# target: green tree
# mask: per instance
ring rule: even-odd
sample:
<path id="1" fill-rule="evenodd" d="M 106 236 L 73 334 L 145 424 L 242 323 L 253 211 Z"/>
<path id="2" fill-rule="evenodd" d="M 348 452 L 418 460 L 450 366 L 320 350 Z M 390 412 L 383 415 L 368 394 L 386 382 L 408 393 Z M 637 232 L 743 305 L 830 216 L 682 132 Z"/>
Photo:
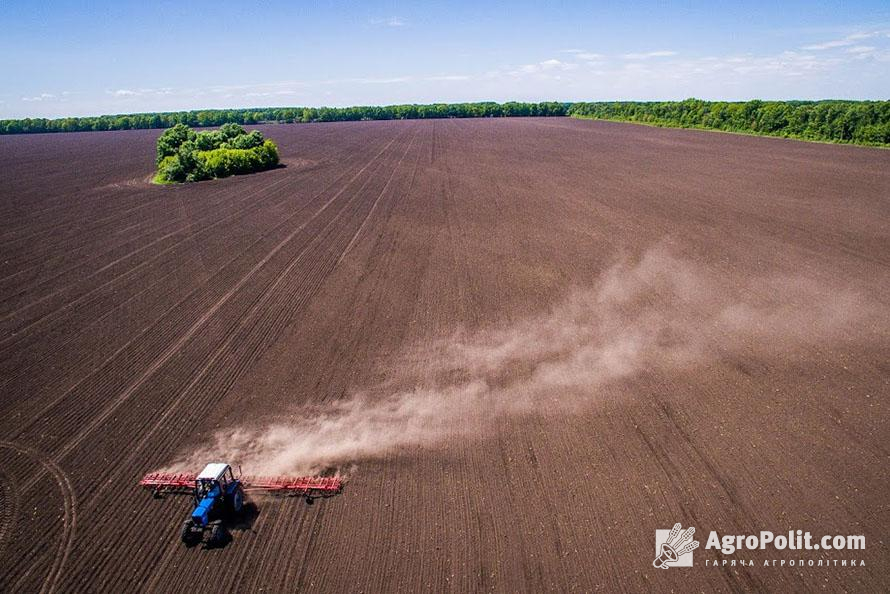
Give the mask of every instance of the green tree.
<path id="1" fill-rule="evenodd" d="M 165 157 L 176 155 L 183 143 L 194 137 L 195 133 L 183 124 L 178 124 L 173 127 L 163 132 L 157 142 L 157 162 L 159 165 Z"/>

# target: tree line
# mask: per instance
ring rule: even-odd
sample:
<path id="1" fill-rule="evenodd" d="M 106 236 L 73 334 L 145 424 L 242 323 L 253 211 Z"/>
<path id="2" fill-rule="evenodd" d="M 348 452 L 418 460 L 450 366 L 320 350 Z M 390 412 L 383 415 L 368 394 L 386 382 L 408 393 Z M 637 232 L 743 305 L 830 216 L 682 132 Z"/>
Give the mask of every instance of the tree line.
<path id="1" fill-rule="evenodd" d="M 209 127 L 232 123 L 247 125 L 263 123 L 300 123 L 346 121 L 443 118 L 565 116 L 637 122 L 663 126 L 713 129 L 814 140 L 890 146 L 890 101 L 847 101 L 843 100 L 715 102 L 688 99 L 683 101 L 657 102 L 513 102 L 501 103 L 491 102 L 420 104 L 334 108 L 330 107 L 288 107 L 204 110 L 53 119 L 33 118 L 0 121 L 0 134 L 166 128 L 181 124 L 192 127 Z"/>
<path id="2" fill-rule="evenodd" d="M 569 103 L 551 102 L 530 103 L 522 102 L 497 103 L 493 102 L 476 102 L 451 104 L 415 104 L 380 106 L 360 106 L 339 108 L 327 107 L 293 107 L 199 110 L 193 111 L 74 117 L 54 119 L 34 118 L 0 120 L 0 134 L 6 134 L 170 128 L 180 123 L 190 127 L 208 127 L 231 123 L 250 125 L 265 123 L 296 123 L 375 120 L 487 117 L 565 116 Z"/>
<path id="3" fill-rule="evenodd" d="M 638 122 L 662 126 L 711 129 L 812 140 L 873 145 L 890 145 L 890 101 L 854 101 L 834 100 L 812 101 L 779 101 L 711 102 L 695 99 L 688 99 L 680 102 L 596 102 L 572 104 L 567 111 L 570 116 L 598 119 Z"/>

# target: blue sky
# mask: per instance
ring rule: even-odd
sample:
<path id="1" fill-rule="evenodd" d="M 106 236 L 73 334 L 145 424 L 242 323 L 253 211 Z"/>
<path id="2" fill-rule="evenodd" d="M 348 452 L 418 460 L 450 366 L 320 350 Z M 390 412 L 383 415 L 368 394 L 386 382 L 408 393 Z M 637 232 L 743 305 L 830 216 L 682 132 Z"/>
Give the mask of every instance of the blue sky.
<path id="1" fill-rule="evenodd" d="M 0 11 L 0 53 L 3 57 L 3 75 L 0 79 L 0 117 L 87 115 L 225 107 L 304 105 L 313 106 L 485 100 L 672 100 L 693 96 L 707 99 L 890 98 L 890 2 L 739 2 L 723 7 L 701 2 L 628 2 L 620 5 L 591 2 L 555 2 L 544 8 L 540 2 L 483 3 L 479 2 L 231 2 L 227 0 L 160 2 L 46 2 L 5 0 Z"/>

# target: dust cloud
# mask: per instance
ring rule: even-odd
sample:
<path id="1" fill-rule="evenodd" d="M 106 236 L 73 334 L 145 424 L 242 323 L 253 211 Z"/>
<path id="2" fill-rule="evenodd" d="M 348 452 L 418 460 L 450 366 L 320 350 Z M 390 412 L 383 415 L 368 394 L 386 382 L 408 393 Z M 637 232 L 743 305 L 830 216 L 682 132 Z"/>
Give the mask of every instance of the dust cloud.
<path id="1" fill-rule="evenodd" d="M 765 359 L 851 332 L 866 319 L 868 308 L 855 292 L 802 278 L 764 277 L 738 287 L 661 247 L 650 250 L 635 262 L 624 261 L 609 268 L 590 288 L 573 290 L 562 302 L 548 312 L 493 329 L 460 332 L 412 351 L 396 363 L 401 385 L 379 385 L 337 402 L 298 410 L 296 420 L 250 429 L 243 428 L 220 432 L 211 446 L 191 454 L 174 466 L 195 469 L 212 457 L 238 463 L 250 474 L 309 473 L 334 470 L 347 471 L 352 465 L 405 449 L 434 447 L 451 438 L 477 436 L 503 417 L 530 414 L 573 414 L 597 403 L 601 387 L 641 373 L 663 373 L 710 364 L 721 358 L 747 354 Z"/>

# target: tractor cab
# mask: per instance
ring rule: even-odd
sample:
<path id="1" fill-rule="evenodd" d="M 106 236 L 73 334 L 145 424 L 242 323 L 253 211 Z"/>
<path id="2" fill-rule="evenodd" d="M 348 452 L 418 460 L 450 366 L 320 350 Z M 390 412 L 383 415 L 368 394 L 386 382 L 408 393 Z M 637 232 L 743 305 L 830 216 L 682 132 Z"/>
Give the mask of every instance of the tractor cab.
<path id="1" fill-rule="evenodd" d="M 231 468 L 228 464 L 222 463 L 211 463 L 206 465 L 199 475 L 195 479 L 194 497 L 196 506 L 216 489 L 221 493 L 226 492 L 229 485 L 235 481 Z"/>

